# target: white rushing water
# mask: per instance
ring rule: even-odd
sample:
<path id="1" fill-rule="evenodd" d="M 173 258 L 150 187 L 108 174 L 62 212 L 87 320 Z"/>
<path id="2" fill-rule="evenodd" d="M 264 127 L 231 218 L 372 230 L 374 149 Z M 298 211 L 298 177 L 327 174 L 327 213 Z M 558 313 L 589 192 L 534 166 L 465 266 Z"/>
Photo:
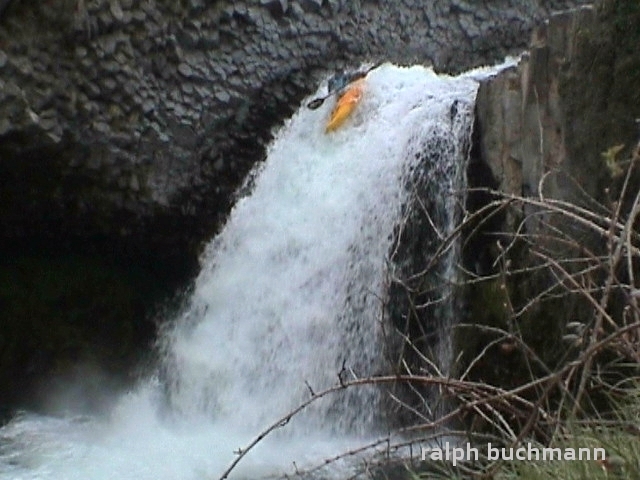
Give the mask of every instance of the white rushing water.
<path id="1" fill-rule="evenodd" d="M 21 415 L 0 429 L 0 479 L 74 479 L 197 480 L 218 478 L 234 458 L 234 450 L 244 446 L 265 427 L 309 397 L 311 387 L 316 393 L 336 384 L 341 369 L 345 379 L 383 373 L 383 319 L 388 256 L 407 195 L 406 180 L 425 149 L 464 144 L 459 135 L 468 135 L 477 83 L 470 77 L 439 77 L 423 67 L 403 68 L 385 65 L 368 75 L 365 97 L 345 126 L 328 135 L 323 130 L 334 101 L 329 100 L 317 111 L 301 108 L 276 135 L 264 164 L 253 173 L 249 194 L 238 200 L 223 231 L 208 246 L 192 296 L 184 312 L 162 336 L 161 349 L 164 358 L 156 378 L 144 381 L 136 390 L 118 400 L 115 407 L 101 418 Z M 308 411 L 252 450 L 231 474 L 238 478 L 256 478 L 289 470 L 294 460 L 299 467 L 337 453 L 375 431 L 379 415 L 376 389 L 352 390 L 313 404 Z M 446 161 L 462 170 L 465 152 L 454 149 Z M 457 114 L 452 113 L 452 104 L 457 101 Z"/>

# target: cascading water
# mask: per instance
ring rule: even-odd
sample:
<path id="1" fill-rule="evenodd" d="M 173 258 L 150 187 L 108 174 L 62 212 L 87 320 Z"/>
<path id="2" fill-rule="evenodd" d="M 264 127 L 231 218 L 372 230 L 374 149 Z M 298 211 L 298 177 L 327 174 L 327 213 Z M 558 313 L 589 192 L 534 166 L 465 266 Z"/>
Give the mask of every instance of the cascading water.
<path id="1" fill-rule="evenodd" d="M 146 381 L 133 392 L 121 398 L 105 418 L 18 416 L 0 430 L 0 479 L 83 479 L 190 480 L 216 478 L 234 458 L 233 451 L 245 444 L 264 427 L 316 392 L 337 384 L 339 372 L 345 380 L 384 372 L 384 328 L 390 250 L 410 194 L 406 183 L 424 157 L 424 147 L 447 146 L 439 156 L 442 186 L 439 195 L 459 186 L 450 177 L 462 178 L 466 152 L 450 145 L 464 145 L 468 138 L 477 83 L 470 77 L 439 77 L 423 67 L 401 68 L 385 65 L 368 75 L 365 98 L 343 128 L 327 136 L 323 130 L 332 102 L 315 111 L 302 108 L 281 130 L 268 151 L 268 158 L 252 175 L 251 193 L 239 199 L 224 229 L 209 245 L 195 289 L 184 314 L 164 333 L 160 343 L 164 358 L 156 379 Z M 355 438 L 374 433 L 380 419 L 377 388 L 351 389 L 316 403 L 277 434 L 265 440 L 241 462 L 233 474 L 246 478 L 262 477 L 289 467 L 340 452 Z"/>

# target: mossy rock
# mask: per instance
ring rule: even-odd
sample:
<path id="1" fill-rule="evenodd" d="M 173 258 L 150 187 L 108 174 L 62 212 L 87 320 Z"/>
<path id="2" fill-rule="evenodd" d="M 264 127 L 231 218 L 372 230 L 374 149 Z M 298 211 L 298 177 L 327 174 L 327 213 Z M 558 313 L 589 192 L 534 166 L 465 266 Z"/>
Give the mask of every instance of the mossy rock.
<path id="1" fill-rule="evenodd" d="M 495 385 L 506 386 L 514 384 L 517 380 L 520 368 L 514 368 L 517 358 L 516 351 L 512 349 L 512 343 L 507 337 L 510 330 L 511 313 L 507 286 L 503 279 L 494 279 L 472 284 L 468 288 L 468 311 L 470 316 L 463 325 L 459 325 L 455 330 L 454 337 L 454 351 L 458 352 L 459 357 L 454 374 L 458 375 L 464 372 L 473 361 L 475 366 L 470 373 L 469 379 L 482 381 Z"/>

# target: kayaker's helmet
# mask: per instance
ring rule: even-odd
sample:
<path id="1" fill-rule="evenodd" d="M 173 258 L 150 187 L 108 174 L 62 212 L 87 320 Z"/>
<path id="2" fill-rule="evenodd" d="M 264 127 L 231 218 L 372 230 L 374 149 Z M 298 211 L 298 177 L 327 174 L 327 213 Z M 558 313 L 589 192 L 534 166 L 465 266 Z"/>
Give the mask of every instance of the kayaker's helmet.
<path id="1" fill-rule="evenodd" d="M 344 89 L 350 81 L 351 76 L 344 71 L 340 71 L 335 73 L 328 81 L 328 88 L 329 94 Z"/>
<path id="2" fill-rule="evenodd" d="M 338 92 L 344 89 L 346 86 L 355 81 L 365 77 L 369 71 L 362 71 L 361 70 L 348 72 L 342 71 L 337 72 L 329 79 L 328 84 L 328 90 L 330 94 L 334 92 Z"/>

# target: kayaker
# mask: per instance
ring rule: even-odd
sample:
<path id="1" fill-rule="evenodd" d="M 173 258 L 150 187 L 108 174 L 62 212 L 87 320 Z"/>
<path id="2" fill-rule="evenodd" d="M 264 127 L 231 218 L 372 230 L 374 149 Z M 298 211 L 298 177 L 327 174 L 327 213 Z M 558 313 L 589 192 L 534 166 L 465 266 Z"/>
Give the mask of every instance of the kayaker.
<path id="1" fill-rule="evenodd" d="M 360 101 L 363 95 L 365 82 L 364 78 L 360 78 L 350 82 L 341 90 L 339 90 L 338 99 L 332 111 L 324 132 L 328 133 L 333 131 L 340 127 L 349 117 Z"/>
<path id="2" fill-rule="evenodd" d="M 329 94 L 337 93 L 344 89 L 347 85 L 361 78 L 365 77 L 368 72 L 364 72 L 358 71 L 354 72 L 350 72 L 340 71 L 342 72 L 337 72 L 329 79 L 328 84 L 328 90 Z"/>
<path id="3" fill-rule="evenodd" d="M 383 63 L 378 63 L 366 69 L 352 72 L 347 72 L 343 71 L 337 72 L 328 80 L 328 95 L 314 99 L 307 104 L 307 107 L 311 109 L 317 109 L 323 104 L 326 99 L 335 94 L 338 94 L 342 91 L 350 84 L 358 80 L 363 78 L 374 69 L 380 66 Z"/>

